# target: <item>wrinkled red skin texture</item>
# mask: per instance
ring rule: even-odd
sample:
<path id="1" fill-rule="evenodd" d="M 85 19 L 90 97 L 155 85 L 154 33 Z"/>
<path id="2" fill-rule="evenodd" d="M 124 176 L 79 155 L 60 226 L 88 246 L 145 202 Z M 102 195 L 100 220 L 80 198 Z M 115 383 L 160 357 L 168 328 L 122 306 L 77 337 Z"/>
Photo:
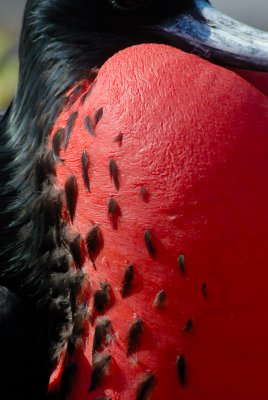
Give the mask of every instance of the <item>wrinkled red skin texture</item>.
<path id="1" fill-rule="evenodd" d="M 52 132 L 65 125 L 70 113 L 79 109 L 79 114 L 66 151 L 61 152 L 62 163 L 57 166 L 58 187 L 64 187 L 66 179 L 72 172 L 77 176 L 79 189 L 77 209 L 72 228 L 85 236 L 92 224 L 98 223 L 102 231 L 104 246 L 96 260 L 96 272 L 88 258 L 85 267 L 89 275 L 92 294 L 98 288 L 100 280 L 107 280 L 111 286 L 112 303 L 106 313 L 111 319 L 114 335 L 108 347 L 113 359 L 110 368 L 95 391 L 88 392 L 91 370 L 91 350 L 94 327 L 92 322 L 86 348 L 82 356 L 76 355 L 79 365 L 78 377 L 70 396 L 71 400 L 92 400 L 101 395 L 109 396 L 114 400 L 133 400 L 140 377 L 147 371 L 155 373 L 156 385 L 148 399 L 216 400 L 266 400 L 268 396 L 267 378 L 268 364 L 268 260 L 268 187 L 267 183 L 268 165 L 268 98 L 236 73 L 170 47 L 162 45 L 141 45 L 124 50 L 108 60 L 100 70 L 95 86 L 82 106 L 79 98 L 70 109 L 66 108 L 60 115 Z M 126 335 L 134 315 L 143 317 L 144 329 L 140 345 L 132 358 L 126 355 Z M 130 263 L 134 264 L 135 274 L 133 287 L 128 297 L 121 299 L 120 288 L 125 268 Z M 117 200 L 122 212 L 117 229 L 113 229 L 107 210 L 107 201 L 112 196 Z M 91 136 L 84 127 L 84 117 L 90 115 L 93 120 L 94 111 L 103 106 L 104 115 L 96 127 L 96 137 Z M 90 194 L 86 191 L 81 174 L 81 154 L 86 148 L 90 158 Z M 184 354 L 186 362 L 186 386 L 181 387 L 176 372 L 176 356 Z M 117 191 L 109 174 L 109 162 L 112 157 L 116 160 L 120 174 L 120 187 Z M 150 257 L 144 243 L 145 229 L 150 229 L 156 250 L 155 258 Z M 155 296 L 163 288 L 167 293 L 166 305 L 161 310 L 152 306 Z M 177 264 L 178 254 L 185 254 L 185 276 L 181 274 Z M 193 322 L 193 331 L 182 333 L 183 326 L 190 317 Z M 139 194 L 141 184 L 149 191 L 149 198 L 145 202 Z M 201 288 L 204 282 L 207 286 L 207 299 L 203 297 Z M 122 145 L 114 140 L 118 134 L 123 134 Z"/>

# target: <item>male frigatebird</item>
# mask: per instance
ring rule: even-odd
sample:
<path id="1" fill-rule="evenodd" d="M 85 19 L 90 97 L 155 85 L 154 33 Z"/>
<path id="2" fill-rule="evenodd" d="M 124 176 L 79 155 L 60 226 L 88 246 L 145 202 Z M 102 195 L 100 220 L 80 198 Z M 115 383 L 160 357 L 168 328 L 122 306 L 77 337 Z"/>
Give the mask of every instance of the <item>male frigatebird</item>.
<path id="1" fill-rule="evenodd" d="M 257 332 L 264 329 L 259 322 L 267 320 L 259 310 L 249 309 L 247 301 L 244 311 L 251 316 L 252 349 L 240 336 L 248 327 L 241 313 L 244 296 L 236 302 L 232 296 L 235 284 L 242 294 L 244 289 L 238 283 L 242 264 L 252 285 L 251 296 L 261 291 L 263 303 L 267 306 L 267 298 L 245 267 L 244 253 L 248 251 L 248 263 L 262 265 L 264 252 L 259 255 L 267 220 L 262 203 L 257 202 L 265 169 L 264 152 L 267 141 L 263 131 L 268 109 L 265 96 L 234 73 L 178 50 L 184 50 L 220 65 L 264 72 L 268 70 L 268 34 L 245 26 L 219 13 L 206 0 L 28 0 L 25 11 L 19 51 L 20 64 L 17 94 L 0 122 L 1 237 L 0 245 L 1 323 L 1 390 L 4 399 L 45 399 L 49 376 L 60 361 L 51 383 L 52 397 L 76 399 L 161 399 L 173 397 L 194 400 L 217 398 L 226 399 L 225 387 L 231 400 L 237 397 L 260 400 L 268 397 L 263 380 L 265 363 L 259 353 L 267 354 L 267 347 L 259 349 Z M 222 260 L 233 254 L 239 270 L 234 275 L 234 284 L 227 285 Z M 253 199 L 241 184 L 245 160 L 250 164 L 250 190 L 255 190 L 258 196 Z M 244 213 L 252 222 L 254 203 L 260 213 L 251 226 L 253 236 L 244 237 Z M 248 369 L 247 351 L 256 355 L 258 362 Z M 229 118 L 238 133 L 229 137 L 226 132 Z M 228 232 L 214 216 L 219 214 L 229 227 Z M 228 181 L 235 198 L 230 198 L 225 186 Z M 246 128 L 257 132 L 254 144 Z M 265 281 L 264 271 L 260 266 L 258 280 Z M 185 134 L 190 125 L 193 129 L 191 141 Z M 226 355 L 233 344 L 234 359 Z M 237 243 L 237 232 L 241 233 L 244 243 Z M 198 183 L 190 179 L 198 169 Z M 207 319 L 211 314 L 216 318 L 214 324 Z M 257 246 L 251 238 L 258 232 Z M 142 135 L 130 136 L 130 129 Z M 267 189 L 263 188 L 263 198 L 267 200 Z M 226 210 L 234 210 L 233 220 Z M 219 343 L 226 335 L 228 344 Z M 220 243 L 210 241 L 218 235 Z M 179 140 L 184 151 L 177 150 Z M 220 374 L 225 381 L 219 387 Z M 223 328 L 230 323 L 230 333 Z M 210 228 L 201 233 L 201 226 Z M 183 191 L 176 186 L 183 183 Z"/>

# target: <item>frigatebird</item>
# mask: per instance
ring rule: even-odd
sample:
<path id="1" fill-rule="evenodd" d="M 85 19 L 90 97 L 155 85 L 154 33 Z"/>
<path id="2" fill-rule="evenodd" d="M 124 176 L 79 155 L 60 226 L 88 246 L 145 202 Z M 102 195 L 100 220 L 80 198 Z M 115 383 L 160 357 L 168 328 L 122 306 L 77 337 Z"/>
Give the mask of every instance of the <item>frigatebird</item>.
<path id="1" fill-rule="evenodd" d="M 268 34 L 245 26 L 219 13 L 205 0 L 28 0 L 25 11 L 19 51 L 20 66 L 17 93 L 12 103 L 2 118 L 0 127 L 1 139 L 0 175 L 1 189 L 1 205 L 0 224 L 2 233 L 0 246 L 1 262 L 0 279 L 1 289 L 1 301 L 10 305 L 1 309 L 1 330 L 4 323 L 17 337 L 7 334 L 0 342 L 5 354 L 2 362 L 10 366 L 1 376 L 1 384 L 6 399 L 25 398 L 44 398 L 49 376 L 67 344 L 69 354 L 73 353 L 79 330 L 75 322 L 84 312 L 84 308 L 76 304 L 77 290 L 85 276 L 79 269 L 77 273 L 70 272 L 70 246 L 77 263 L 77 239 L 73 239 L 68 247 L 62 233 L 67 228 L 61 217 L 63 199 L 61 194 L 48 191 L 55 173 L 55 163 L 60 162 L 58 153 L 62 138 L 60 131 L 54 142 L 54 151 L 46 152 L 49 135 L 59 114 L 66 104 L 66 96 L 76 83 L 85 79 L 94 79 L 98 69 L 115 53 L 130 46 L 146 43 L 156 43 L 170 45 L 199 56 L 219 65 L 268 72 Z M 36 386 L 36 380 L 28 378 L 18 370 L 15 377 L 14 364 L 31 374 L 29 366 L 36 356 L 46 368 L 40 372 L 41 383 Z M 28 338 L 34 329 L 37 343 L 31 340 L 20 346 L 26 346 L 27 356 L 13 345 L 23 333 Z M 145 238 L 149 252 L 153 253 L 149 230 Z M 183 382 L 183 360 L 181 356 L 178 368 Z M 5 382 L 10 382 L 11 373 L 14 378 L 13 392 Z M 13 353 L 22 360 L 13 362 Z M 117 166 L 111 165 L 111 176 Z M 181 256 L 180 265 L 184 264 Z M 35 350 L 38 346 L 40 354 Z"/>

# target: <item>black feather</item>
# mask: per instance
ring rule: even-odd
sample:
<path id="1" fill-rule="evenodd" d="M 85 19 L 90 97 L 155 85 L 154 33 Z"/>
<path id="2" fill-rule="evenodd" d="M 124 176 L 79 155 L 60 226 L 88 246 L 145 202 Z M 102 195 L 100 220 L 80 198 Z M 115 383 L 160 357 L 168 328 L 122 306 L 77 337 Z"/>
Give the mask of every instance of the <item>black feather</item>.
<path id="1" fill-rule="evenodd" d="M 149 374 L 142 378 L 142 379 L 139 385 L 138 386 L 136 394 L 136 400 L 146 400 L 150 397 L 149 396 L 155 385 L 155 377 L 153 373 L 149 373 Z"/>
<path id="2" fill-rule="evenodd" d="M 36 186 L 37 190 L 41 190 L 41 186 L 44 182 L 49 176 L 55 176 L 56 174 L 56 169 L 53 151 L 49 150 L 48 150 L 43 154 L 41 150 L 36 156 L 34 165 L 35 177 Z"/>
<path id="3" fill-rule="evenodd" d="M 207 299 L 207 284 L 205 283 L 203 283 L 202 288 L 202 293 L 205 300 Z"/>
<path id="4" fill-rule="evenodd" d="M 121 147 L 123 140 L 123 135 L 124 134 L 120 133 L 115 137 L 114 142 L 119 144 Z"/>
<path id="5" fill-rule="evenodd" d="M 53 226 L 59 227 L 62 214 L 63 203 L 62 196 L 62 192 L 58 191 L 55 187 L 48 185 L 43 190 L 36 202 L 35 206 L 35 210 L 38 215 L 40 219 L 39 222 L 39 226 L 44 225 L 43 231 L 47 234 L 48 229 Z"/>
<path id="6" fill-rule="evenodd" d="M 103 246 L 103 240 L 100 228 L 98 224 L 96 224 L 91 228 L 86 237 L 86 243 L 88 251 L 89 256 L 93 263 L 97 257 Z"/>
<path id="7" fill-rule="evenodd" d="M 95 125 L 96 126 L 102 118 L 103 116 L 103 108 L 99 108 L 95 113 L 94 117 L 94 121 Z"/>
<path id="8" fill-rule="evenodd" d="M 94 354 L 102 344 L 103 343 L 107 340 L 107 336 L 110 334 L 111 328 L 111 322 L 109 318 L 107 317 L 99 317 L 96 322 L 96 326 L 95 330 L 94 335 L 92 350 L 92 357 L 94 357 Z"/>
<path id="9" fill-rule="evenodd" d="M 51 226 L 45 236 L 42 242 L 40 249 L 40 253 L 42 254 L 47 252 L 48 250 L 51 254 L 55 248 L 59 246 L 60 243 L 59 234 L 58 228 L 55 226 Z"/>
<path id="10" fill-rule="evenodd" d="M 76 86 L 71 94 L 69 98 L 69 106 L 71 107 L 76 101 L 81 94 L 83 92 L 84 88 L 83 84 L 80 84 Z"/>
<path id="11" fill-rule="evenodd" d="M 77 180 L 75 175 L 72 175 L 67 178 L 65 185 L 65 190 L 67 205 L 70 217 L 72 222 L 74 218 L 76 209 L 78 193 L 78 187 Z"/>
<path id="12" fill-rule="evenodd" d="M 109 163 L 109 168 L 110 176 L 114 183 L 116 190 L 118 191 L 120 187 L 119 178 L 119 169 L 117 164 L 115 160 L 113 159 L 111 159 Z"/>
<path id="13" fill-rule="evenodd" d="M 48 266 L 51 272 L 56 273 L 61 272 L 59 273 L 63 273 L 68 272 L 71 266 L 71 257 L 70 255 L 66 249 L 62 247 L 63 248 L 58 248 L 56 249 L 50 254 Z"/>
<path id="14" fill-rule="evenodd" d="M 165 305 L 166 301 L 166 292 L 163 290 L 162 290 L 158 292 L 154 300 L 154 303 L 153 303 L 156 308 L 161 308 Z"/>
<path id="15" fill-rule="evenodd" d="M 76 120 L 78 116 L 78 112 L 76 111 L 71 114 L 68 119 L 66 128 L 65 145 L 65 149 L 67 149 L 69 142 L 72 131 Z"/>
<path id="16" fill-rule="evenodd" d="M 122 287 L 121 292 L 123 298 L 129 295 L 129 294 L 131 290 L 134 277 L 134 267 L 131 263 L 130 265 L 128 265 L 125 271 L 122 283 Z"/>
<path id="17" fill-rule="evenodd" d="M 112 196 L 108 201 L 108 213 L 110 217 L 112 225 L 115 230 L 118 228 L 118 223 L 119 219 L 122 215 L 120 207 L 116 201 Z"/>
<path id="18" fill-rule="evenodd" d="M 148 230 L 147 229 L 144 233 L 144 239 L 146 246 L 147 249 L 151 257 L 154 258 L 156 253 L 154 245 L 153 245 L 151 232 Z"/>
<path id="19" fill-rule="evenodd" d="M 88 96 L 90 95 L 92 90 L 94 86 L 94 84 L 92 84 L 86 93 L 82 96 L 80 104 L 83 105 L 85 102 Z"/>
<path id="20" fill-rule="evenodd" d="M 81 269 L 83 266 L 84 262 L 84 258 L 82 248 L 82 239 L 80 234 L 79 234 L 72 240 L 71 240 L 69 244 L 71 253 L 74 261 L 77 267 L 77 268 Z"/>
<path id="21" fill-rule="evenodd" d="M 185 324 L 183 327 L 182 332 L 185 333 L 192 330 L 193 326 L 193 322 L 192 319 L 189 319 Z"/>
<path id="22" fill-rule="evenodd" d="M 71 356 L 73 355 L 78 343 L 79 343 L 80 347 L 84 344 L 83 341 L 83 335 L 85 334 L 86 328 L 88 325 L 89 312 L 86 304 L 81 304 L 79 305 L 75 305 L 75 310 L 73 313 L 73 327 L 71 335 L 69 339 L 68 344 L 67 350 L 69 355 Z"/>
<path id="23" fill-rule="evenodd" d="M 183 254 L 179 255 L 179 256 L 177 260 L 178 265 L 182 275 L 186 274 L 185 273 L 185 258 Z"/>
<path id="24" fill-rule="evenodd" d="M 133 320 L 131 324 L 126 338 L 127 344 L 127 354 L 129 355 L 136 351 L 137 347 L 139 346 L 141 337 L 143 332 L 143 323 L 141 318 L 138 318 Z"/>
<path id="25" fill-rule="evenodd" d="M 88 192 L 90 191 L 89 171 L 90 162 L 88 153 L 86 149 L 84 149 L 81 157 L 82 171 L 82 175 L 84 183 L 85 186 Z"/>
<path id="26" fill-rule="evenodd" d="M 148 202 L 150 198 L 150 194 L 149 192 L 143 184 L 140 188 L 140 195 L 143 201 L 147 203 Z"/>
<path id="27" fill-rule="evenodd" d="M 110 303 L 110 293 L 109 295 L 110 288 L 109 284 L 105 282 L 100 283 L 101 289 L 96 290 L 95 294 L 94 295 L 94 310 L 95 310 L 100 313 L 102 313 L 106 310 Z"/>
<path id="28" fill-rule="evenodd" d="M 60 158 L 60 152 L 63 148 L 63 144 L 65 136 L 65 130 L 64 128 L 60 128 L 54 135 L 52 141 L 52 147 L 55 161 L 58 163 L 62 161 Z"/>
<path id="29" fill-rule="evenodd" d="M 92 124 L 89 116 L 86 116 L 85 119 L 85 127 L 89 133 L 93 136 L 96 136 L 96 134 Z"/>
<path id="30" fill-rule="evenodd" d="M 103 376 L 108 369 L 112 359 L 112 356 L 109 354 L 102 354 L 95 358 L 95 359 L 93 363 L 92 370 L 90 387 L 89 388 L 88 392 L 95 390 L 100 384 Z"/>
<path id="31" fill-rule="evenodd" d="M 185 359 L 183 355 L 179 355 L 177 358 L 176 363 L 177 373 L 179 381 L 182 386 L 185 386 L 186 380 L 186 366 Z"/>

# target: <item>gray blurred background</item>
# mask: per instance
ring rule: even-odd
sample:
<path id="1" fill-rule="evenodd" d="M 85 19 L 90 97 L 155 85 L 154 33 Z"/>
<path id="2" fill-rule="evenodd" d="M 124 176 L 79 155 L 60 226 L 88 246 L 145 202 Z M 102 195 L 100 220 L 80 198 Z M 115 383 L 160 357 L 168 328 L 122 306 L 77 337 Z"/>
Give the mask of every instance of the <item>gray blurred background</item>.
<path id="1" fill-rule="evenodd" d="M 5 106 L 13 95 L 16 86 L 17 68 L 16 44 L 20 30 L 23 10 L 26 0 L 0 0 L 0 108 Z M 212 0 L 212 3 L 220 9 L 233 17 L 258 28 L 268 31 L 268 0 Z M 7 56 L 7 62 L 5 59 L 3 64 L 3 56 Z"/>

